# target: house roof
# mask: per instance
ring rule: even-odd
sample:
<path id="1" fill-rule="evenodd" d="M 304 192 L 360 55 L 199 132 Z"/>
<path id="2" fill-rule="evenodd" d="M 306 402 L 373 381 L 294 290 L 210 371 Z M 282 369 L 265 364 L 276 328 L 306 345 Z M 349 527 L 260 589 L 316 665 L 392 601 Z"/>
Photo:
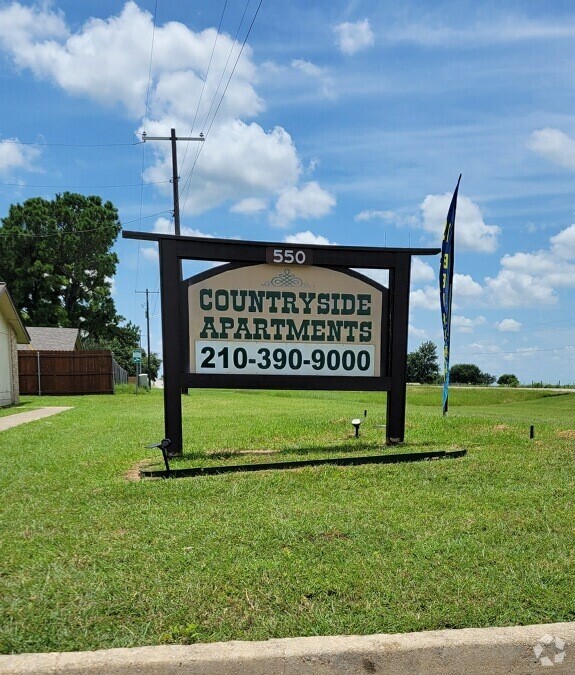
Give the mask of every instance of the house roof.
<path id="1" fill-rule="evenodd" d="M 81 348 L 79 336 L 79 329 L 75 328 L 39 327 L 28 327 L 28 331 L 30 338 L 31 348 L 35 350 L 66 351 L 73 351 Z"/>
<path id="2" fill-rule="evenodd" d="M 18 345 L 19 344 L 26 345 L 30 343 L 30 336 L 26 328 L 23 323 L 18 311 L 16 308 L 8 291 L 6 283 L 0 281 L 0 312 L 5 318 L 9 325 L 11 325 L 15 332 Z"/>

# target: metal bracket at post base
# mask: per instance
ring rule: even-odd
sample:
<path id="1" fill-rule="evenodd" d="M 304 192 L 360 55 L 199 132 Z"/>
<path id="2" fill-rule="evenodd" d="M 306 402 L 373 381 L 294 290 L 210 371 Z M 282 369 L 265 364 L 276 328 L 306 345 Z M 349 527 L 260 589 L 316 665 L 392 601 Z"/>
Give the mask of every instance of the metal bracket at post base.
<path id="1" fill-rule="evenodd" d="M 267 463 L 258 463 L 204 467 L 195 467 L 169 470 L 169 465 L 166 471 L 140 469 L 141 478 L 170 478 L 208 476 L 226 473 L 257 471 L 279 469 L 291 469 L 323 465 L 354 466 L 366 464 L 385 464 L 456 458 L 466 456 L 466 449 L 452 451 L 431 451 L 425 452 L 353 457 L 328 458 L 312 460 L 301 460 Z M 149 447 L 161 447 L 161 445 L 147 446 Z"/>

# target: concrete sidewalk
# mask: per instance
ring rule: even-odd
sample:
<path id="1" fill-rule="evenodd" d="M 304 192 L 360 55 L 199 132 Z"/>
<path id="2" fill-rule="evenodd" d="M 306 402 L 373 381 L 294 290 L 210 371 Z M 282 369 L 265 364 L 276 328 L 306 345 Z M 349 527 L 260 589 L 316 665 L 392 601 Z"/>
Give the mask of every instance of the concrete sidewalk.
<path id="1" fill-rule="evenodd" d="M 0 656 L 0 675 L 289 675 L 364 675 L 369 672 L 384 675 L 534 675 L 538 673 L 575 673 L 575 622 L 514 627 L 477 628 L 402 634 L 380 634 L 364 636 L 336 636 L 274 639 L 264 642 L 232 642 L 175 646 L 143 647 L 128 649 L 121 648 L 91 652 L 70 652 Z"/>
<path id="2" fill-rule="evenodd" d="M 72 407 L 43 407 L 43 408 L 31 410 L 26 412 L 0 417 L 0 432 L 20 425 L 38 420 L 72 409 Z"/>

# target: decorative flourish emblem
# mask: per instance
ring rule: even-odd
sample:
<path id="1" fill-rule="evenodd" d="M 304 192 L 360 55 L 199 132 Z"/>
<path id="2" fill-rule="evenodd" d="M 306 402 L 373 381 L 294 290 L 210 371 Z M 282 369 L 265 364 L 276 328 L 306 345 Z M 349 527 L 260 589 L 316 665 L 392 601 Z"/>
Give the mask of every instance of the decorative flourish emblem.
<path id="1" fill-rule="evenodd" d="M 289 287 L 308 287 L 309 285 L 290 271 L 289 269 L 285 269 L 281 274 L 262 284 L 264 286 Z"/>

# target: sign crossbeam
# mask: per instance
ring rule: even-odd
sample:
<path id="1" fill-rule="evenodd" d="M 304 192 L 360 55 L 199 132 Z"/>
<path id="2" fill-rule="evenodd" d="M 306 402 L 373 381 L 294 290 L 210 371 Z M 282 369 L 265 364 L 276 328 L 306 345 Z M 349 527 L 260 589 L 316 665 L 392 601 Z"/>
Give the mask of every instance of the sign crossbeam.
<path id="1" fill-rule="evenodd" d="M 386 442 L 392 444 L 403 442 L 405 431 L 406 375 L 410 273 L 412 256 L 437 255 L 439 248 L 344 247 L 229 240 L 124 231 L 123 238 L 155 241 L 159 243 L 162 311 L 165 433 L 172 443 L 170 451 L 180 455 L 183 449 L 181 395 L 182 387 L 354 390 L 387 391 Z M 179 273 L 180 260 L 205 260 L 231 263 L 181 282 Z M 389 269 L 389 287 L 383 287 L 352 269 Z M 242 316 L 237 307 L 245 309 L 246 298 L 251 298 L 253 316 Z M 338 292 L 338 278 L 348 279 L 343 292 Z M 262 275 L 274 270 L 273 280 L 262 283 Z M 250 278 L 259 279 L 249 291 Z M 302 288 L 292 287 L 296 277 Z M 267 314 L 260 309 L 268 301 Z"/>
<path id="2" fill-rule="evenodd" d="M 192 237 L 131 231 L 123 231 L 124 238 L 158 242 L 158 243 L 171 241 L 177 244 L 176 254 L 179 259 L 196 260 L 211 260 L 219 262 L 228 262 L 232 260 L 244 262 L 266 262 L 266 250 L 276 248 L 285 250 L 287 245 L 270 242 L 242 241 L 231 241 L 227 239 Z M 301 246 L 293 245 L 293 250 L 304 249 L 313 251 L 313 264 L 319 266 L 360 267 L 374 269 L 388 269 L 396 266 L 401 255 L 414 256 L 438 255 L 440 248 L 397 248 L 352 246 L 354 247 L 312 245 Z"/>

